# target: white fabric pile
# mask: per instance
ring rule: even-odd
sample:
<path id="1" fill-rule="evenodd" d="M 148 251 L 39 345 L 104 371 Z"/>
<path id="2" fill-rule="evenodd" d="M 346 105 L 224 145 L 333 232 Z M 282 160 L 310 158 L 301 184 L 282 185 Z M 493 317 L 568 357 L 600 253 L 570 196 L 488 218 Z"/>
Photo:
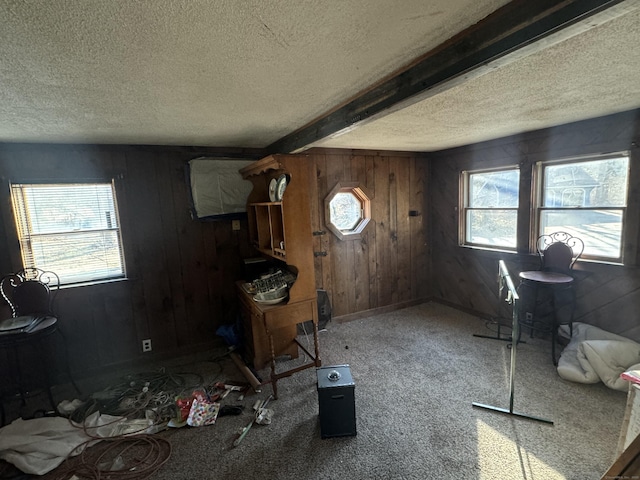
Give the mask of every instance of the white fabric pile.
<path id="1" fill-rule="evenodd" d="M 92 437 L 99 437 L 103 438 L 113 436 L 114 432 L 114 426 L 119 425 L 123 419 L 115 416 L 105 415 L 95 412 L 85 420 L 84 427 L 71 424 L 68 419 L 61 417 L 45 417 L 28 420 L 18 419 L 0 429 L 0 458 L 13 464 L 25 473 L 42 475 L 56 468 L 69 456 L 76 455 L 82 452 L 88 446 L 101 440 Z"/>
<path id="2" fill-rule="evenodd" d="M 628 382 L 620 377 L 622 373 L 640 363 L 640 344 L 628 338 L 608 332 L 597 327 L 582 323 L 573 323 L 573 335 L 569 343 L 562 353 L 558 362 L 557 371 L 561 378 L 575 382 L 588 384 L 602 382 L 609 387 L 615 390 L 628 391 Z M 561 328 L 561 335 L 569 336 L 569 326 L 564 324 Z"/>

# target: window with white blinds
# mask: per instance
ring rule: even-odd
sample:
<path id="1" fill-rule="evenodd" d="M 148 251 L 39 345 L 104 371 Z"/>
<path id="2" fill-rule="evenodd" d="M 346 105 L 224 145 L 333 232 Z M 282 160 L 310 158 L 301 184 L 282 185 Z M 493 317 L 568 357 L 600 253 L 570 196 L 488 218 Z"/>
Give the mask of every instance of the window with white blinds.
<path id="1" fill-rule="evenodd" d="M 100 281 L 125 277 L 125 269 L 118 213 L 113 183 L 74 183 L 70 184 L 11 184 L 11 194 L 24 267 L 35 267 L 57 273 L 63 285 Z"/>

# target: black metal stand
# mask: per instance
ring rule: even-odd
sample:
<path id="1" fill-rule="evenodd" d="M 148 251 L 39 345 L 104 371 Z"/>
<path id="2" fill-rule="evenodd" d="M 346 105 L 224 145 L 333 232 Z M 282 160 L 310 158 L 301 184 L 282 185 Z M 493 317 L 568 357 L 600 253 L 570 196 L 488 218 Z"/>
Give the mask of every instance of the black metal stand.
<path id="1" fill-rule="evenodd" d="M 509 408 L 509 409 L 502 408 L 490 405 L 474 402 L 471 404 L 475 407 L 487 409 L 493 411 L 531 420 L 537 421 L 552 425 L 554 421 L 522 413 L 513 411 L 514 401 L 514 391 L 517 341 L 511 343 L 510 368 Z M 519 297 L 503 261 L 499 260 L 499 278 L 500 296 L 504 286 L 508 287 L 507 301 L 512 307 L 512 338 L 519 339 L 518 305 Z"/>
<path id="2" fill-rule="evenodd" d="M 497 325 L 497 331 L 495 335 L 489 335 L 473 334 L 474 337 L 490 339 L 511 342 L 513 338 L 510 331 L 509 336 L 505 336 L 501 332 L 501 328 L 507 328 L 511 330 L 511 327 L 506 326 L 495 320 L 491 321 Z M 526 343 L 526 342 L 519 340 L 518 343 Z"/>

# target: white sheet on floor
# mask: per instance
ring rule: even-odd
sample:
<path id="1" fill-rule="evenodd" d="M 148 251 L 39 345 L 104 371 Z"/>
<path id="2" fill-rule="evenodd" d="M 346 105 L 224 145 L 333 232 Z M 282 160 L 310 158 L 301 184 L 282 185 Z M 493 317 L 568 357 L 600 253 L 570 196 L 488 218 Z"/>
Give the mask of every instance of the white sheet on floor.
<path id="1" fill-rule="evenodd" d="M 640 345 L 632 340 L 606 331 L 594 326 L 582 323 L 573 323 L 573 335 L 569 343 L 562 353 L 558 362 L 557 371 L 561 378 L 580 383 L 597 383 L 601 381 L 610 388 L 622 391 L 628 391 L 628 382 L 620 378 L 621 374 L 631 366 L 640 363 Z M 568 326 L 562 326 L 562 332 L 568 336 Z"/>
<path id="2" fill-rule="evenodd" d="M 86 418 L 85 425 L 90 436 L 86 434 L 83 428 L 71 424 L 68 419 L 61 417 L 46 417 L 27 420 L 19 419 L 0 429 L 0 458 L 11 463 L 24 472 L 29 474 L 42 475 L 54 469 L 62 463 L 68 456 L 77 455 L 87 446 L 96 443 L 99 439 L 89 443 L 92 437 L 111 437 L 115 425 L 124 419 L 120 417 L 105 415 L 96 412 Z"/>

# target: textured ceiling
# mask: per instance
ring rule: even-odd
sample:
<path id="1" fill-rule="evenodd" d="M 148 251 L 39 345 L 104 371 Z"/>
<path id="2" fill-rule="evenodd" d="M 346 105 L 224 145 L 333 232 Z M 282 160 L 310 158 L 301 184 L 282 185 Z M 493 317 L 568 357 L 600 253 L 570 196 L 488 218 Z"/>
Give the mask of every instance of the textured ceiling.
<path id="1" fill-rule="evenodd" d="M 0 141 L 185 145 L 229 147 L 265 147 L 339 105 L 507 3 L 503 0 L 404 0 L 400 3 L 379 0 L 199 0 L 160 0 L 133 2 L 126 0 L 3 0 L 0 4 Z M 317 143 L 324 146 L 405 150 L 434 150 L 640 106 L 638 13 L 634 12 L 452 88 L 412 106 L 366 124 L 340 136 Z"/>
<path id="2" fill-rule="evenodd" d="M 317 142 L 317 147 L 395 149 L 413 151 L 431 151 L 478 142 L 547 127 L 624 111 L 640 107 L 640 10 L 636 10 L 590 30 L 453 87 L 430 98 L 357 128 L 343 135 Z"/>

